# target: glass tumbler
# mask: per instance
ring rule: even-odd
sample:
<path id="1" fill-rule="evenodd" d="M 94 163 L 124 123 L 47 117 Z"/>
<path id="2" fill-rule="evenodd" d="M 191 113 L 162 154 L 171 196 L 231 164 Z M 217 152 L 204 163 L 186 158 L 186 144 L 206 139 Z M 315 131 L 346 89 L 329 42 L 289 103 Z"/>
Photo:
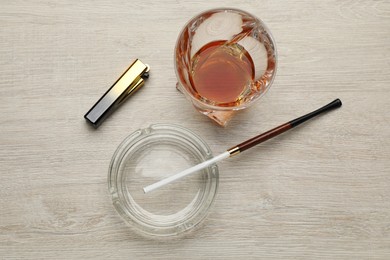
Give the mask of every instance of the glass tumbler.
<path id="1" fill-rule="evenodd" d="M 178 38 L 175 49 L 175 67 L 178 80 L 177 87 L 195 107 L 199 112 L 209 117 L 220 125 L 225 126 L 232 117 L 236 111 L 249 107 L 269 89 L 275 76 L 277 61 L 276 47 L 270 31 L 261 20 L 242 10 L 227 8 L 206 11 L 194 17 L 185 25 Z"/>

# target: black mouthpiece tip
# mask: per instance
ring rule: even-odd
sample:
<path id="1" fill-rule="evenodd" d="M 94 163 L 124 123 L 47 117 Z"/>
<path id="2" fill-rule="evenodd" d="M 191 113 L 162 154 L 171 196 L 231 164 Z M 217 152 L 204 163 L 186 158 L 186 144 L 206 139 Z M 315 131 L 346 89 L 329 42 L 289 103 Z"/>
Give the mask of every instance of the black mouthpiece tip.
<path id="1" fill-rule="evenodd" d="M 325 112 L 338 108 L 342 106 L 342 104 L 341 100 L 337 98 L 338 99 L 336 99 L 330 103 L 312 112 L 300 117 L 293 120 L 288 123 L 290 123 L 292 127 L 294 127 L 316 116 Z"/>
<path id="2" fill-rule="evenodd" d="M 342 106 L 342 101 L 338 98 L 331 103 L 334 103 L 334 105 L 337 109 L 338 108 Z"/>

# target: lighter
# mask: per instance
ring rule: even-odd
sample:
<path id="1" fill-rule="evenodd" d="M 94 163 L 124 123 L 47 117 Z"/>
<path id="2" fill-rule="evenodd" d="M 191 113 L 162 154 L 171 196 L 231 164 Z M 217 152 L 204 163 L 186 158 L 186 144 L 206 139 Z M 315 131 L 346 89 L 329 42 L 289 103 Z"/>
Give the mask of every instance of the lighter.
<path id="1" fill-rule="evenodd" d="M 83 117 L 96 128 L 100 126 L 100 125 L 104 120 L 108 116 L 131 95 L 139 89 L 143 84 L 145 79 L 149 78 L 149 73 L 150 67 L 146 64 L 142 63 L 140 60 L 136 59 L 129 67 L 109 89 Z"/>

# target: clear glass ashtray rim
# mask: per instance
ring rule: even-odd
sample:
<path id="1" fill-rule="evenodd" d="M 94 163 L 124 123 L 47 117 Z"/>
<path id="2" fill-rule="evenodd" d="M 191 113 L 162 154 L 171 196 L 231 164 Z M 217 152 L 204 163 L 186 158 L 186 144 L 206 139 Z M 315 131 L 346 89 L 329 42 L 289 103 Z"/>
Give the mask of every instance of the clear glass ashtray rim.
<path id="1" fill-rule="evenodd" d="M 120 166 L 125 153 L 129 149 L 136 144 L 143 142 L 145 138 L 164 133 L 168 141 L 170 137 L 175 138 L 184 138 L 191 143 L 187 148 L 202 155 L 202 161 L 212 158 L 212 153 L 208 145 L 197 135 L 186 128 L 172 124 L 153 124 L 146 128 L 137 130 L 124 139 L 115 152 L 110 163 L 108 175 L 108 187 L 114 207 L 118 213 L 127 224 L 144 234 L 158 237 L 178 235 L 192 229 L 203 221 L 212 205 L 215 199 L 217 192 L 219 180 L 219 174 L 217 165 L 210 166 L 203 174 L 207 175 L 206 182 L 202 183 L 202 192 L 198 192 L 193 201 L 196 203 L 187 205 L 194 208 L 187 209 L 186 214 L 181 214 L 181 211 L 178 212 L 175 221 L 167 221 L 167 224 L 162 221 L 148 221 L 129 205 L 132 198 L 130 194 L 123 194 L 122 189 Z M 125 199 L 130 196 L 130 200 Z"/>

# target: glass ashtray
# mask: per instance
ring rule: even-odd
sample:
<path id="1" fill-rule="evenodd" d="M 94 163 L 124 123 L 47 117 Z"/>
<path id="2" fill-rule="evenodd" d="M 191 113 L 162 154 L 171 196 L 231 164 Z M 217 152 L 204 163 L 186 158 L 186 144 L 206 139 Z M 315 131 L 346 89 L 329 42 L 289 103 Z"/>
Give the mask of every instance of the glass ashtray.
<path id="1" fill-rule="evenodd" d="M 154 236 L 173 236 L 189 231 L 199 224 L 206 216 L 215 198 L 218 186 L 219 175 L 217 165 L 213 165 L 197 173 L 160 188 L 155 191 L 145 194 L 142 188 L 213 157 L 212 152 L 206 143 L 197 135 L 185 128 L 176 125 L 162 124 L 155 124 L 147 128 L 138 130 L 127 137 L 119 146 L 114 154 L 109 167 L 108 184 L 114 207 L 122 218 L 131 226 L 142 233 Z"/>

